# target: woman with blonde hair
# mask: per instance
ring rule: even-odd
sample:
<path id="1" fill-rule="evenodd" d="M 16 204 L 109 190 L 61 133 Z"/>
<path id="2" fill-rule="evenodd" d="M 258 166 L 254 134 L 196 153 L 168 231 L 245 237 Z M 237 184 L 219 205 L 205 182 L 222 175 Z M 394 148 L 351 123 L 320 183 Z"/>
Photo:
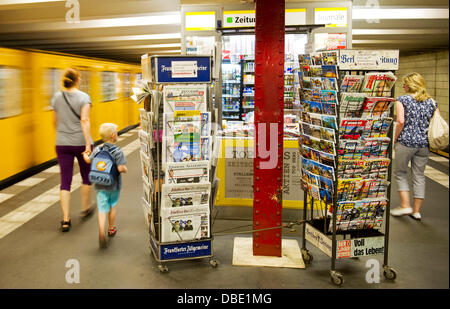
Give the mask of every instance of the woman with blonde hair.
<path id="1" fill-rule="evenodd" d="M 80 74 L 74 69 L 67 69 L 63 76 L 63 83 L 65 91 L 56 92 L 52 99 L 51 104 L 54 111 L 54 118 L 56 129 L 56 152 L 60 169 L 61 178 L 60 195 L 60 202 L 63 214 L 63 219 L 61 222 L 61 231 L 68 232 L 71 226 L 71 221 L 69 212 L 70 204 L 70 191 L 73 173 L 74 158 L 76 157 L 78 162 L 82 179 L 81 194 L 81 217 L 86 218 L 95 210 L 95 206 L 91 206 L 91 185 L 89 178 L 90 165 L 85 162 L 83 158 L 83 154 L 90 155 L 93 146 L 93 142 L 90 133 L 90 121 L 89 117 L 91 102 L 89 95 L 77 89 L 80 81 Z"/>
<path id="2" fill-rule="evenodd" d="M 430 121 L 435 111 L 439 113 L 436 103 L 427 92 L 424 79 L 419 73 L 412 73 L 404 76 L 402 87 L 407 94 L 397 98 L 396 107 L 396 127 L 394 140 L 395 144 L 395 177 L 398 184 L 398 190 L 400 198 L 400 206 L 391 211 L 391 215 L 396 216 L 408 215 L 417 220 L 421 220 L 421 215 L 419 211 L 425 196 L 425 177 L 424 172 L 428 159 L 430 153 L 427 133 Z M 407 173 L 409 161 L 411 164 L 411 173 L 413 188 L 413 208 L 410 204 L 409 187 Z"/>

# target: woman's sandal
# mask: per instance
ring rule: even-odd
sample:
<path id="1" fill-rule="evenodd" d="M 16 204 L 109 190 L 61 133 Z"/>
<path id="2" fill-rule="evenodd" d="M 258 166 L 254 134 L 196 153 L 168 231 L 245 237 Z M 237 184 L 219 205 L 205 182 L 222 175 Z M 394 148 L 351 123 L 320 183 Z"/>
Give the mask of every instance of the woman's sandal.
<path id="1" fill-rule="evenodd" d="M 112 227 L 114 228 L 108 230 L 108 235 L 109 237 L 113 237 L 115 236 L 117 232 L 117 228 L 116 227 Z"/>
<path id="2" fill-rule="evenodd" d="M 91 216 L 94 212 L 96 208 L 95 204 L 94 206 L 92 206 L 86 210 L 81 211 L 80 215 L 82 219 L 85 219 Z"/>
<path id="3" fill-rule="evenodd" d="M 68 232 L 70 229 L 71 225 L 71 221 L 69 218 L 69 221 L 61 221 L 61 231 L 64 232 Z"/>

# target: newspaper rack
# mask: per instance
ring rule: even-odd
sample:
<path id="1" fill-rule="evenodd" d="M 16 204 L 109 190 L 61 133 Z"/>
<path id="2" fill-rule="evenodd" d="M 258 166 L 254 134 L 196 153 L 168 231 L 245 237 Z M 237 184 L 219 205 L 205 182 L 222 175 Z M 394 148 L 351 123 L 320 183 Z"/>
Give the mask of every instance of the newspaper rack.
<path id="1" fill-rule="evenodd" d="M 194 88 L 203 87 L 205 90 L 204 97 L 209 123 L 207 127 L 208 141 L 208 148 L 214 141 L 214 135 L 211 131 L 212 97 L 210 86 L 211 80 L 211 56 L 205 56 L 150 56 L 144 54 L 142 64 L 147 74 L 146 82 L 149 95 L 144 103 L 145 108 L 140 110 L 141 114 L 141 123 L 148 124 L 148 143 L 141 136 L 141 158 L 143 169 L 144 197 L 142 201 L 144 212 L 150 235 L 150 249 L 155 260 L 159 263 L 158 267 L 161 272 L 167 272 L 168 268 L 164 263 L 174 261 L 209 258 L 209 262 L 212 267 L 217 267 L 218 263 L 213 256 L 213 238 L 211 230 L 211 215 L 216 196 L 218 185 L 218 180 L 215 176 L 215 165 L 212 159 L 212 151 L 207 152 L 207 157 L 203 158 L 202 168 L 206 163 L 209 169 L 204 175 L 210 177 L 207 181 L 210 192 L 200 196 L 203 205 L 194 205 L 191 197 L 198 198 L 198 192 L 183 191 L 191 194 L 190 203 L 186 202 L 189 198 L 183 199 L 183 204 L 179 203 L 168 208 L 163 207 L 163 195 L 165 186 L 182 187 L 187 187 L 200 178 L 189 174 L 184 178 L 179 168 L 175 177 L 166 175 L 163 144 L 166 125 L 164 117 L 164 87 L 169 87 L 190 85 Z M 177 214 L 189 213 L 191 219 L 174 221 Z M 186 180 L 185 184 L 176 184 L 179 179 Z M 204 185 L 205 180 L 203 179 L 195 185 Z M 199 161 L 189 161 L 194 163 Z"/>
<path id="2" fill-rule="evenodd" d="M 388 143 L 384 158 L 390 163 L 381 168 L 355 168 L 352 173 L 364 173 L 369 181 L 376 178 L 379 183 L 377 189 L 371 191 L 371 196 L 385 196 L 383 209 L 379 204 L 377 209 L 385 210 L 381 215 L 380 230 L 374 229 L 373 225 L 367 226 L 364 220 L 361 226 L 351 226 L 352 218 L 352 212 L 344 214 L 344 204 L 338 204 L 340 200 L 348 200 L 352 203 L 358 202 L 351 190 L 355 190 L 355 175 L 345 170 L 342 150 L 340 146 L 344 144 L 341 138 L 345 132 L 358 133 L 341 126 L 342 115 L 359 116 L 361 115 L 352 115 L 346 110 L 339 110 L 344 102 L 337 102 L 336 109 L 335 154 L 334 167 L 335 176 L 332 183 L 333 188 L 332 193 L 328 198 L 313 196 L 303 182 L 304 198 L 303 217 L 305 221 L 303 228 L 303 235 L 301 253 L 306 264 L 310 264 L 314 258 L 305 245 L 307 240 L 331 259 L 330 277 L 333 284 L 340 286 L 344 283 L 344 275 L 336 270 L 336 259 L 355 258 L 383 254 L 383 274 L 386 279 L 395 280 L 397 276 L 397 271 L 388 265 L 388 258 L 390 207 L 392 152 L 392 142 Z M 336 52 L 337 79 L 341 80 L 346 75 L 365 75 L 374 71 L 382 73 L 395 72 L 398 68 L 398 51 L 364 51 L 342 50 Z M 378 136 L 380 128 L 373 120 L 372 124 L 366 132 L 364 137 L 358 136 L 347 136 L 344 138 L 354 138 L 359 141 L 372 136 Z M 393 140 L 393 124 L 392 120 L 393 110 L 393 104 L 390 104 L 383 117 L 391 121 L 386 131 L 386 136 Z M 359 65 L 353 53 L 358 53 L 368 62 L 374 58 L 373 62 Z M 338 209 L 342 206 L 339 221 L 349 217 L 347 226 L 337 226 L 338 218 Z M 390 65 L 380 65 L 380 57 L 387 57 L 391 55 L 393 59 Z M 352 152 L 348 151 L 346 155 L 348 160 L 361 159 L 353 156 Z M 369 209 L 373 209 L 372 219 L 375 215 L 375 208 L 366 207 L 366 221 L 369 216 Z M 394 97 L 394 88 L 393 86 L 385 96 Z M 303 129 L 300 141 L 300 150 L 303 151 Z M 337 91 L 337 98 L 341 99 L 340 82 Z M 385 232 L 381 232 L 381 224 L 383 224 L 383 213 Z M 361 195 L 360 202 L 368 195 Z M 368 193 L 360 188 L 358 192 Z M 346 61 L 352 64 L 342 63 Z M 350 139 L 354 143 L 358 143 L 354 140 Z M 316 206 L 316 217 L 314 210 Z M 360 216 L 359 212 L 356 216 Z"/>

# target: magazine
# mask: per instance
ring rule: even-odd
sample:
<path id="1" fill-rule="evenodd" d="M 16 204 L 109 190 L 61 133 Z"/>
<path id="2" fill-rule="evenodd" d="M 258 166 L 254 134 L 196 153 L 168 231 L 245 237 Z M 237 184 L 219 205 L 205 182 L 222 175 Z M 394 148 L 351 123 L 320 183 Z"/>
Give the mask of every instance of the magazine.
<path id="1" fill-rule="evenodd" d="M 334 103 L 322 103 L 322 110 L 323 114 L 334 116 L 336 116 L 336 104 Z"/>
<path id="2" fill-rule="evenodd" d="M 193 141 L 197 142 L 200 140 L 201 128 L 201 115 L 199 111 L 177 111 L 174 113 L 164 113 L 164 137 L 173 137 L 175 142 L 186 142 Z"/>
<path id="3" fill-rule="evenodd" d="M 310 54 L 299 54 L 298 56 L 298 60 L 300 65 L 311 65 L 311 58 Z"/>
<path id="4" fill-rule="evenodd" d="M 146 112 L 143 108 L 139 109 L 140 115 L 141 129 L 145 132 L 151 134 L 153 131 L 152 121 L 153 117 L 153 113 L 151 112 Z"/>
<path id="5" fill-rule="evenodd" d="M 151 204 L 146 201 L 145 198 L 142 198 L 142 205 L 144 214 L 144 218 L 148 228 L 150 229 L 153 224 L 153 214 Z"/>
<path id="6" fill-rule="evenodd" d="M 316 150 L 306 145 L 301 144 L 300 147 L 300 153 L 303 158 L 318 162 L 328 166 L 334 168 L 335 164 L 335 156 L 331 154 Z"/>
<path id="7" fill-rule="evenodd" d="M 335 143 L 336 141 L 336 139 L 335 130 L 333 129 L 322 127 L 320 128 L 321 132 L 321 137 L 324 141 L 325 140 Z"/>
<path id="8" fill-rule="evenodd" d="M 299 77 L 299 83 L 301 88 L 299 88 L 300 92 L 302 89 L 308 88 L 306 89 L 311 89 L 311 77 L 304 76 L 300 76 L 302 77 Z"/>
<path id="9" fill-rule="evenodd" d="M 163 184 L 162 189 L 161 202 L 162 208 L 181 207 L 197 205 L 209 205 L 209 202 L 211 186 L 210 183 L 201 183 L 199 184 Z"/>
<path id="10" fill-rule="evenodd" d="M 308 184 L 308 189 L 309 193 L 313 199 L 315 199 L 319 200 L 320 198 L 320 189 L 319 187 L 314 185 Z"/>
<path id="11" fill-rule="evenodd" d="M 393 122 L 393 118 L 389 117 L 385 117 L 387 118 L 372 119 L 368 120 L 370 122 L 369 127 L 370 125 L 370 132 L 366 133 L 368 134 L 363 136 L 366 137 L 387 137 L 391 126 Z"/>
<path id="12" fill-rule="evenodd" d="M 322 103 L 331 103 L 338 104 L 337 95 L 337 91 L 333 90 L 321 90 L 321 98 L 320 98 Z"/>
<path id="13" fill-rule="evenodd" d="M 390 183 L 384 179 L 372 179 L 352 178 L 347 179 L 339 179 L 337 189 L 337 201 L 352 201 L 364 199 L 369 198 L 387 198 L 387 189 Z"/>
<path id="14" fill-rule="evenodd" d="M 340 139 L 359 139 L 381 137 L 387 137 L 393 118 L 388 117 L 386 118 L 373 119 L 367 118 L 368 119 L 358 118 L 345 118 L 341 119 L 341 123 L 339 129 Z"/>
<path id="15" fill-rule="evenodd" d="M 337 66 L 335 65 L 322 65 L 322 77 L 337 78 L 338 78 L 338 73 Z"/>
<path id="16" fill-rule="evenodd" d="M 202 113 L 201 114 L 201 135 L 202 137 L 206 137 L 211 135 L 211 112 L 204 112 Z"/>
<path id="17" fill-rule="evenodd" d="M 210 237 L 210 233 L 209 229 L 210 225 L 210 215 L 209 206 L 189 206 L 189 207 L 161 209 L 161 241 L 165 242 L 184 241 L 196 239 L 206 238 Z"/>
<path id="18" fill-rule="evenodd" d="M 390 158 L 384 158 L 382 159 L 354 160 L 339 159 L 339 163 L 337 171 L 338 178 L 350 178 L 373 179 L 387 179 L 390 162 Z"/>
<path id="19" fill-rule="evenodd" d="M 389 110 L 395 100 L 394 98 L 378 97 L 366 97 L 363 104 L 362 109 L 361 117 L 363 118 L 368 117 L 373 117 L 371 118 L 378 117 L 387 116 L 388 113 L 389 115 Z"/>
<path id="20" fill-rule="evenodd" d="M 364 79 L 364 75 L 345 75 L 340 86 L 341 92 L 353 93 L 357 93 L 360 89 L 363 81 Z"/>
<path id="21" fill-rule="evenodd" d="M 342 156 L 343 159 L 373 159 L 386 158 L 387 154 L 390 144 L 390 138 L 367 138 L 363 140 L 340 140 L 339 145 L 338 154 Z"/>
<path id="22" fill-rule="evenodd" d="M 312 89 L 304 88 L 299 90 L 299 95 L 301 102 L 308 101 L 313 101 L 313 91 Z"/>
<path id="23" fill-rule="evenodd" d="M 361 110 L 365 99 L 366 95 L 362 93 L 342 93 L 340 103 L 339 109 L 340 115 L 341 118 L 350 117 L 360 117 L 362 112 Z"/>
<path id="24" fill-rule="evenodd" d="M 322 65 L 337 65 L 338 56 L 338 52 L 336 51 L 323 51 L 325 52 L 321 52 Z"/>
<path id="25" fill-rule="evenodd" d="M 146 202 L 151 205 L 152 203 L 152 188 L 149 183 L 147 179 L 143 177 L 143 197 Z"/>
<path id="26" fill-rule="evenodd" d="M 392 72 L 373 72 L 371 73 L 366 73 L 360 92 L 364 93 L 368 96 L 381 97 L 391 97 L 391 90 L 393 87 L 397 78 Z"/>
<path id="27" fill-rule="evenodd" d="M 165 168 L 165 162 L 179 162 L 200 161 L 202 156 L 201 147 L 201 142 L 199 141 L 175 142 L 173 137 L 168 137 L 162 139 L 162 150 L 163 168 Z"/>
<path id="28" fill-rule="evenodd" d="M 164 107 L 164 112 L 167 113 L 178 111 L 193 110 L 198 110 L 202 112 L 206 112 L 207 93 L 205 84 L 172 84 L 170 85 L 165 85 L 163 89 Z"/>
<path id="29" fill-rule="evenodd" d="M 310 54 L 311 58 L 312 64 L 316 66 L 321 66 L 323 64 L 322 61 L 322 57 L 321 53 L 312 53 Z"/>
<path id="30" fill-rule="evenodd" d="M 322 75 L 322 66 L 320 65 L 313 65 L 309 66 L 309 76 L 312 77 L 321 77 Z"/>
<path id="31" fill-rule="evenodd" d="M 337 91 L 339 90 L 338 88 L 337 79 L 335 78 L 326 77 L 322 77 L 321 80 L 322 90 L 333 90 Z"/>
<path id="32" fill-rule="evenodd" d="M 307 171 L 311 173 L 316 175 L 325 177 L 334 180 L 334 168 L 330 166 L 304 158 L 302 158 L 302 167 Z"/>
<path id="33" fill-rule="evenodd" d="M 211 156 L 212 145 L 211 141 L 211 137 L 201 137 L 201 153 L 200 160 L 206 160 L 206 161 L 210 160 Z"/>
<path id="34" fill-rule="evenodd" d="M 153 161 L 150 152 L 150 155 L 148 155 L 141 150 L 140 153 L 141 160 L 142 176 L 148 180 L 150 182 L 154 181 L 153 180 Z"/>
<path id="35" fill-rule="evenodd" d="M 339 202 L 337 206 L 337 211 L 336 224 L 337 230 L 345 231 L 359 229 L 377 229 L 381 228 L 383 217 L 387 203 L 387 199 L 369 199 L 355 202 Z M 332 221 L 330 225 L 330 231 L 332 228 Z"/>
<path id="36" fill-rule="evenodd" d="M 320 114 L 309 113 L 310 123 L 317 126 L 322 126 L 322 115 Z"/>
<path id="37" fill-rule="evenodd" d="M 199 161 L 195 162 L 166 163 L 165 184 L 174 184 L 197 183 L 205 183 L 209 182 L 209 161 Z"/>
<path id="38" fill-rule="evenodd" d="M 371 129 L 367 127 L 367 125 L 369 121 L 365 119 L 357 119 L 353 118 L 347 119 L 343 118 L 341 121 L 339 129 L 340 139 L 346 139 L 355 140 L 359 139 L 363 136 L 364 132 L 367 132 Z"/>
<path id="39" fill-rule="evenodd" d="M 336 117 L 337 116 L 333 116 L 323 115 L 321 117 L 321 122 L 323 127 L 329 128 L 332 129 L 337 130 Z"/>
<path id="40" fill-rule="evenodd" d="M 150 134 L 142 130 L 139 130 L 138 132 L 141 149 L 145 154 L 149 155 L 151 152 L 151 150 L 154 146 L 153 138 L 152 134 Z"/>

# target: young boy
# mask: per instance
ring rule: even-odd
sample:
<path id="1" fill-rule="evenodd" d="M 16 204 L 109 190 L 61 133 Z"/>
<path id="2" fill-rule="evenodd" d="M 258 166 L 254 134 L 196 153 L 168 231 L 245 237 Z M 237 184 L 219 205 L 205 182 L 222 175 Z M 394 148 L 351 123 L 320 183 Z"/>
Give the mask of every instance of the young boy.
<path id="1" fill-rule="evenodd" d="M 126 160 L 122 151 L 119 147 L 114 145 L 117 141 L 118 137 L 117 129 L 117 125 L 112 123 L 103 123 L 100 127 L 99 132 L 104 144 L 94 149 L 94 150 L 90 157 L 85 156 L 85 160 L 87 163 L 91 163 L 97 153 L 103 150 L 107 150 L 111 155 L 115 162 L 115 164 L 119 173 L 115 182 L 109 186 L 101 185 L 96 183 L 95 188 L 97 192 L 98 220 L 99 228 L 99 244 L 101 248 L 105 248 L 107 244 L 106 242 L 105 233 L 106 218 L 108 215 L 108 236 L 113 237 L 117 233 L 117 229 L 114 225 L 116 214 L 116 206 L 119 198 L 121 186 L 121 173 L 127 173 Z"/>

